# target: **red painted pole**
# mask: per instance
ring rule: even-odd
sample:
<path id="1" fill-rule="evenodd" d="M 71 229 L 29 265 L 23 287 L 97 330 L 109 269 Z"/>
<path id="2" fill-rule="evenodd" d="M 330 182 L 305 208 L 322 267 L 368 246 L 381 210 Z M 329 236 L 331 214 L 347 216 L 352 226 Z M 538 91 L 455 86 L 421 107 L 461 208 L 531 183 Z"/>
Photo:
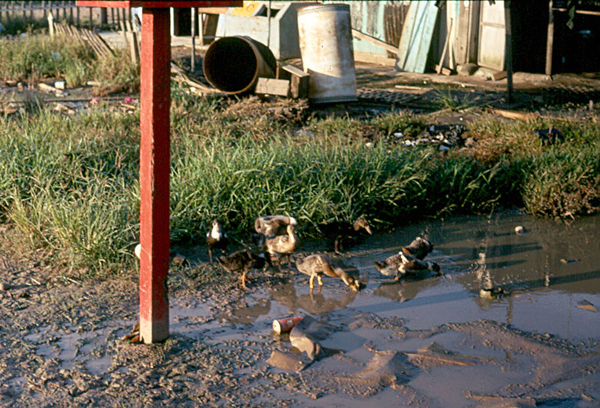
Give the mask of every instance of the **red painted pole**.
<path id="1" fill-rule="evenodd" d="M 167 292 L 167 278 L 169 262 L 170 237 L 169 226 L 170 112 L 170 52 L 169 8 L 144 8 L 142 21 L 140 94 L 141 106 L 140 188 L 141 192 L 140 215 L 140 239 L 142 250 L 140 261 L 140 336 L 144 343 L 154 343 L 166 340 L 169 335 L 169 308 Z"/>

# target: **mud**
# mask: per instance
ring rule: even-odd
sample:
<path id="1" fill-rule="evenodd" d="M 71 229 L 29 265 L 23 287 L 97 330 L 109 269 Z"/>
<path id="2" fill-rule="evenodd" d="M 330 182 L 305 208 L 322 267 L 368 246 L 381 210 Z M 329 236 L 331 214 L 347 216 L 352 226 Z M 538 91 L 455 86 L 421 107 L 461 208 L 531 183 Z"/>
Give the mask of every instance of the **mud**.
<path id="1" fill-rule="evenodd" d="M 380 405 L 433 407 L 456 406 L 530 406 L 591 407 L 600 404 L 600 325 L 599 216 L 578 220 L 568 224 L 510 213 L 485 217 L 464 217 L 409 226 L 391 233 L 377 233 L 337 260 L 358 271 L 366 288 L 355 294 L 339 280 L 324 278 L 323 291 L 310 293 L 307 277 L 292 269 L 253 274 L 247 292 L 240 289 L 238 280 L 207 264 L 206 248 L 199 247 L 189 266 L 174 266 L 170 274 L 171 338 L 161 345 L 132 344 L 123 340 L 138 319 L 136 273 L 109 281 L 77 281 L 34 261 L 4 254 L 0 262 L 0 314 L 0 406 L 62 406 L 83 405 L 106 406 L 334 406 L 357 407 Z M 427 235 L 436 247 L 429 257 L 442 265 L 445 275 L 398 282 L 379 274 L 372 263 L 391 255 L 418 235 Z M 289 334 L 276 335 L 272 330 L 273 318 L 296 315 L 315 321 L 306 329 L 322 350 L 314 361 L 292 346 Z M 497 298 L 480 297 L 479 290 L 484 282 L 505 288 L 505 295 Z M 319 252 L 323 247 L 318 243 L 305 243 L 302 252 Z M 525 234 L 515 234 L 515 226 L 525 226 Z"/>

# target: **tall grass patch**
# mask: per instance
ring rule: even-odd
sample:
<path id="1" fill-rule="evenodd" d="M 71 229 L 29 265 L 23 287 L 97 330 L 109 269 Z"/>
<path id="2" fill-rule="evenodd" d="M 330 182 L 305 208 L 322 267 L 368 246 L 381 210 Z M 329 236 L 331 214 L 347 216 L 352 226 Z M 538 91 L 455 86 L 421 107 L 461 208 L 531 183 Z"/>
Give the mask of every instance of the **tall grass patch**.
<path id="1" fill-rule="evenodd" d="M 364 214 L 380 226 L 395 226 L 430 218 L 461 213 L 486 213 L 502 207 L 520 205 L 532 214 L 565 216 L 590 213 L 598 208 L 599 164 L 598 124 L 575 125 L 567 122 L 563 125 L 564 141 L 543 147 L 534 130 L 551 125 L 548 121 L 500 122 L 488 116 L 468 125 L 476 147 L 442 153 L 433 145 L 404 146 L 387 142 L 388 136 L 398 131 L 417 138 L 428 124 L 427 117 L 402 114 L 389 114 L 368 119 L 308 117 L 305 121 L 284 119 L 280 110 L 256 100 L 197 99 L 174 87 L 172 107 L 171 196 L 171 240 L 177 244 L 202 245 L 212 219 L 219 218 L 236 241 L 249 242 L 256 216 L 277 213 L 289 214 L 299 219 L 302 237 L 316 235 L 316 223 L 338 220 L 351 221 Z M 17 118 L 0 117 L 0 154 L 5 158 L 0 164 L 0 216 L 17 226 L 31 249 L 45 248 L 55 263 L 93 274 L 113 273 L 133 264 L 132 250 L 139 238 L 139 114 L 124 114 L 102 105 L 74 116 L 65 117 L 41 106 Z"/>

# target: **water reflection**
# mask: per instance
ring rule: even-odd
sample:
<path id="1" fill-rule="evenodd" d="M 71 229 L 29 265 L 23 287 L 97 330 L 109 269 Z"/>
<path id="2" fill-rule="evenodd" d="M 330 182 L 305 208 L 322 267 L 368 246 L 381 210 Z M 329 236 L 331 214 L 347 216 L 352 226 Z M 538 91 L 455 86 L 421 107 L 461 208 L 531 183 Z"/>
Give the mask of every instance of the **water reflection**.
<path id="1" fill-rule="evenodd" d="M 526 330 L 533 328 L 560 333 L 588 333 L 594 329 L 588 326 L 593 314 L 580 316 L 581 311 L 572 305 L 583 299 L 599 306 L 600 298 L 593 298 L 600 292 L 600 216 L 591 217 L 568 224 L 519 215 L 500 214 L 487 217 L 464 217 L 405 227 L 392 233 L 375 235 L 342 257 L 347 267 L 357 269 L 367 288 L 357 293 L 346 288 L 341 281 L 324 278 L 323 291 L 310 293 L 307 277 L 292 272 L 291 279 L 263 288 L 259 292 L 249 291 L 247 303 L 239 302 L 239 309 L 230 314 L 229 321 L 246 323 L 256 320 L 259 316 L 280 317 L 285 314 L 318 314 L 348 308 L 407 317 L 421 327 L 458 320 L 491 319 L 517 325 Z M 400 246 L 409 243 L 415 236 L 422 235 L 426 229 L 435 249 L 426 257 L 440 264 L 446 275 L 441 277 L 433 275 L 421 280 L 408 280 L 397 282 L 382 276 L 374 267 L 374 263 L 398 252 Z M 480 297 L 480 288 L 501 288 L 506 296 L 491 299 Z M 524 225 L 526 233 L 522 235 L 515 234 L 515 226 Z"/>

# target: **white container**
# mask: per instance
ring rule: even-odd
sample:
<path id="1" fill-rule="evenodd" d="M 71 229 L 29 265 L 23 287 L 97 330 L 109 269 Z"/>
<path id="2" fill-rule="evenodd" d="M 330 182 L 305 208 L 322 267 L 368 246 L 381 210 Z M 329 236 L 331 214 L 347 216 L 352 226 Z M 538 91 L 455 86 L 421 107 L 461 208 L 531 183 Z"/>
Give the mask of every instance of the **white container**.
<path id="1" fill-rule="evenodd" d="M 298 10 L 298 24 L 300 49 L 304 71 L 310 74 L 309 89 L 309 98 L 312 102 L 319 103 L 357 101 L 356 82 L 356 77 L 352 39 L 350 11 L 349 5 L 343 4 L 330 4 L 304 7 Z"/>

